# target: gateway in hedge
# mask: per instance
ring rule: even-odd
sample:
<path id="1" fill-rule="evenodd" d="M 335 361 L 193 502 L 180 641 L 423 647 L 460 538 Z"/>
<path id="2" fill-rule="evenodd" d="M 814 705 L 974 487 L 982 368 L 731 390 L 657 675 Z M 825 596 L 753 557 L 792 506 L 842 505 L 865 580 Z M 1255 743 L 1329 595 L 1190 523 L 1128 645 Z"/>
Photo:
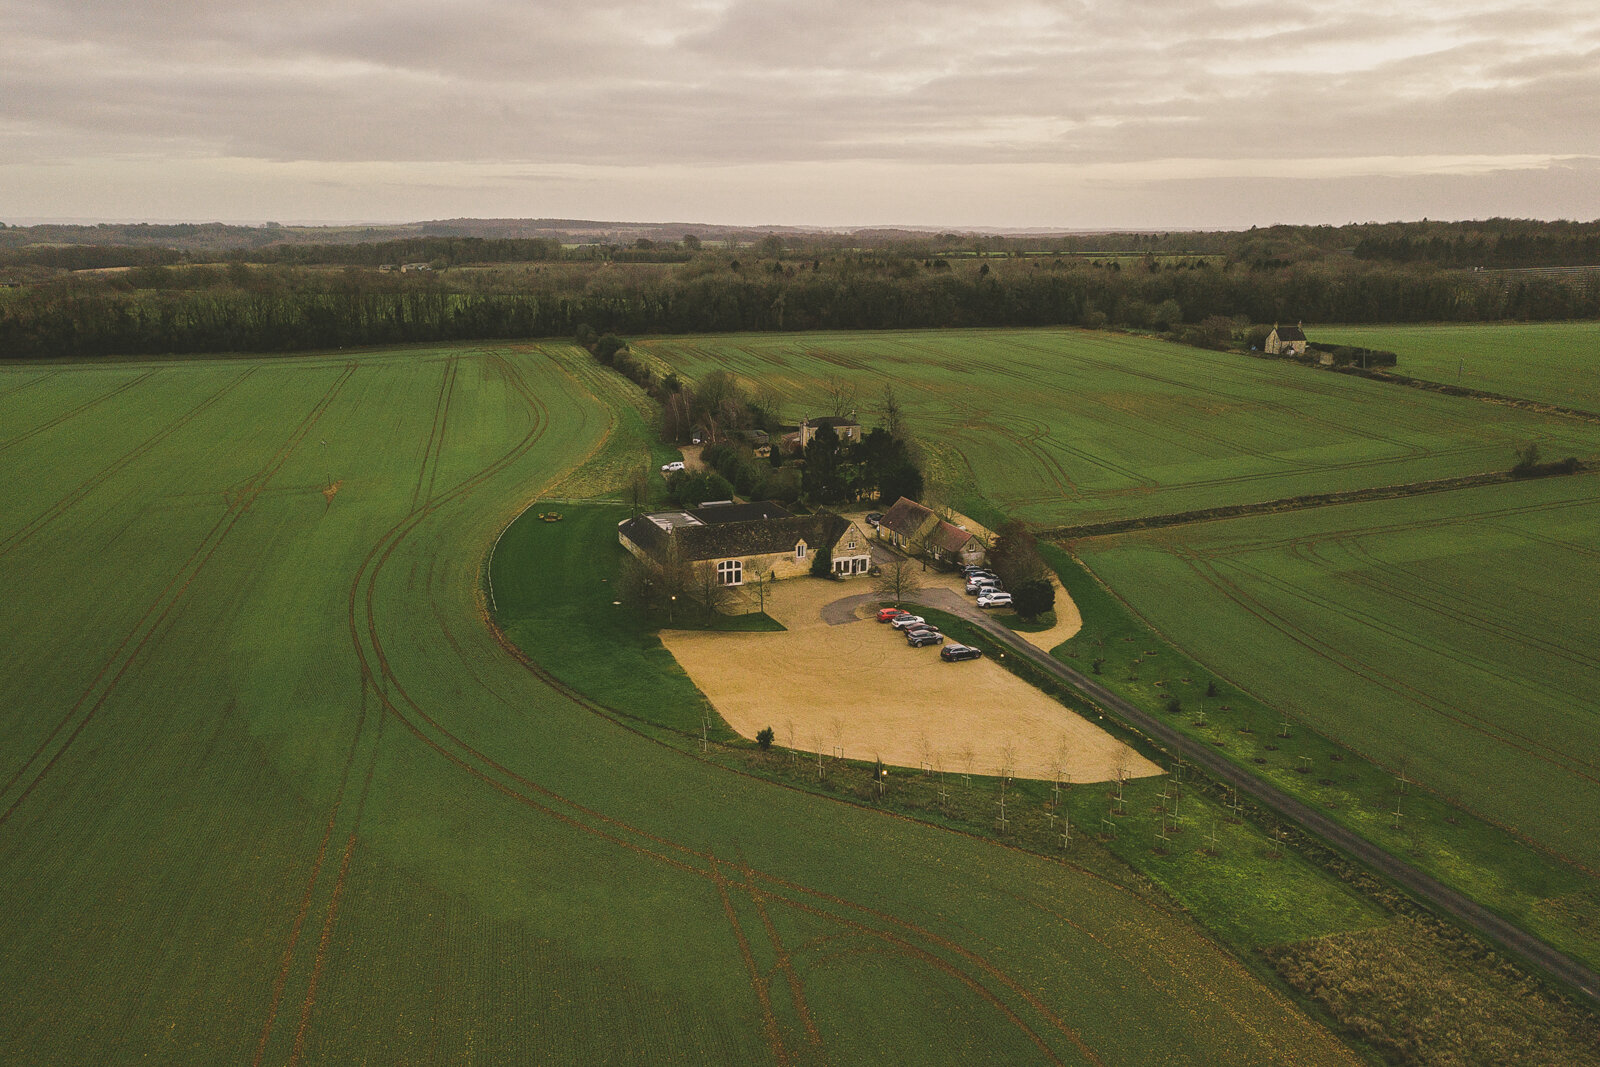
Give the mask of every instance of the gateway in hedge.
<path id="1" fill-rule="evenodd" d="M 714 567 L 723 585 L 741 586 L 748 575 L 767 572 L 779 579 L 811 573 L 816 553 L 827 553 L 833 575 L 844 577 L 867 573 L 871 565 L 867 537 L 854 522 L 829 512 L 795 516 L 773 501 L 743 504 L 716 503 L 686 510 L 645 515 L 619 523 L 619 542 L 637 557 L 659 567 L 672 557 L 691 564 Z"/>

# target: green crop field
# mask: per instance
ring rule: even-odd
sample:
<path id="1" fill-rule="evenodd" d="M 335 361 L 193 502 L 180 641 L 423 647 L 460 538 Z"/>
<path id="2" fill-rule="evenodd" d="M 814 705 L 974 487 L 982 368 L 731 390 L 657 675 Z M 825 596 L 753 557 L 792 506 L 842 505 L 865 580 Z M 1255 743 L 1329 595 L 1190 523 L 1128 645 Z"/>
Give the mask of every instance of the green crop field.
<path id="1" fill-rule="evenodd" d="M 888 383 L 893 385 L 916 437 L 935 459 L 935 474 L 958 505 L 981 519 L 1015 516 L 1050 525 L 1157 514 L 1509 469 L 1520 446 L 1535 441 L 1547 456 L 1600 456 L 1600 426 L 1338 375 L 1272 360 L 1202 350 L 1144 338 L 1067 329 L 755 335 L 654 339 L 633 344 L 634 350 L 691 378 L 722 368 L 778 395 L 789 419 L 832 412 L 829 381 L 843 389 L 864 420 Z"/>
<path id="2" fill-rule="evenodd" d="M 463 346 L 286 358 L 0 368 L 0 716 L 1 1061 L 11 1063 L 858 1063 L 908 1056 L 920 1063 L 1351 1063 L 1351 1055 L 1160 898 L 994 843 L 758 781 L 658 742 L 577 696 L 544 668 L 516 660 L 486 625 L 481 578 L 491 543 L 527 503 L 607 494 L 648 455 L 639 395 L 568 345 Z M 561 654 L 607 655 L 599 642 Z"/>
<path id="3" fill-rule="evenodd" d="M 1183 649 L 1268 703 L 1490 817 L 1592 868 L 1600 865 L 1600 841 L 1593 832 L 1593 813 L 1600 810 L 1600 665 L 1600 478 L 1588 474 L 1401 499 L 1197 524 L 1170 530 L 1092 539 L 1076 545 L 1080 557 L 1130 605 Z"/>
<path id="4" fill-rule="evenodd" d="M 1315 340 L 1395 351 L 1399 358 L 1396 371 L 1410 376 L 1600 413 L 1600 322 L 1557 323 L 1408 326 L 1341 326 L 1311 331 Z"/>

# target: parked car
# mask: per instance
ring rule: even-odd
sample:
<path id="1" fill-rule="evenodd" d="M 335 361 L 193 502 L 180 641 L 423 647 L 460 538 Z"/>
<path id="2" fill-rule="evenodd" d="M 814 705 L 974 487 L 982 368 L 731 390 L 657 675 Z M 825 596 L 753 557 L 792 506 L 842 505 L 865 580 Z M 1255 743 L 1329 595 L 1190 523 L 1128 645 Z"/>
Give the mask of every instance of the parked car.
<path id="1" fill-rule="evenodd" d="M 877 619 L 880 623 L 889 622 L 900 616 L 908 616 L 911 614 L 903 609 L 896 607 L 886 607 L 878 609 Z"/>
<path id="2" fill-rule="evenodd" d="M 975 575 L 993 575 L 994 572 L 981 565 L 975 564 L 966 564 L 959 569 L 963 577 L 971 577 Z"/>
<path id="3" fill-rule="evenodd" d="M 671 473 L 685 470 L 685 462 L 681 461 L 673 461 L 666 464 L 662 465 L 660 469 L 662 473 Z"/>
<path id="4" fill-rule="evenodd" d="M 942 648 L 940 653 L 941 659 L 950 662 L 980 658 L 982 654 L 981 649 L 961 644 L 948 644 Z"/>
<path id="5" fill-rule="evenodd" d="M 1007 607 L 1012 605 L 1012 597 L 1010 593 L 1001 591 L 982 594 L 978 597 L 977 606 L 981 608 Z"/>
<path id="6" fill-rule="evenodd" d="M 874 527 L 878 527 L 882 521 L 883 512 L 870 512 L 865 515 L 865 521 L 870 525 Z"/>
<path id="7" fill-rule="evenodd" d="M 921 647 L 933 644 L 942 644 L 946 638 L 938 631 L 926 628 L 912 630 L 907 633 L 907 643 L 912 647 Z"/>
<path id="8" fill-rule="evenodd" d="M 999 579 L 991 576 L 975 577 L 968 580 L 965 587 L 968 594 L 980 594 L 986 589 L 998 591 L 1004 589 Z"/>
<path id="9" fill-rule="evenodd" d="M 907 613 L 890 619 L 892 626 L 902 631 L 925 625 L 926 621 L 923 617 Z"/>

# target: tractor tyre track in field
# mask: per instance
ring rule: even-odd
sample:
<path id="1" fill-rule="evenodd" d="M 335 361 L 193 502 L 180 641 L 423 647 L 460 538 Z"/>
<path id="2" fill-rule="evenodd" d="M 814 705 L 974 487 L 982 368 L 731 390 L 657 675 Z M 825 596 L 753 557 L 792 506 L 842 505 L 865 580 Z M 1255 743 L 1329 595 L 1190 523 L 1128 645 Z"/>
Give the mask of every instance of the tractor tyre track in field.
<path id="1" fill-rule="evenodd" d="M 84 692 L 0 789 L 2 799 L 36 762 L 40 760 L 71 721 L 79 720 L 39 771 L 0 816 L 0 827 L 4 826 L 33 791 L 41 784 L 114 692 L 119 681 L 134 664 L 238 522 L 247 513 L 267 481 L 274 477 L 321 417 L 356 370 L 357 364 L 351 361 L 269 461 L 250 478 L 225 511 L 104 664 Z M 99 688 L 99 694 L 85 714 L 78 714 Z"/>
<path id="2" fill-rule="evenodd" d="M 414 737 L 466 773 L 513 800 L 569 826 L 654 861 L 714 882 L 727 877 L 714 867 L 715 857 L 586 807 L 515 772 L 454 734 L 412 698 L 393 670 L 378 632 L 375 593 L 378 574 L 402 542 L 421 522 L 444 505 L 476 489 L 527 452 L 543 432 L 549 416 L 518 375 L 512 384 L 542 416 L 541 423 L 510 452 L 397 523 L 371 550 L 356 584 L 364 588 L 365 627 L 357 624 L 352 606 L 352 635 L 364 677 L 370 677 L 383 710 L 395 716 Z M 1010 991 L 1081 1049 L 1089 1049 L 1078 1034 L 1017 981 L 974 952 L 905 921 L 837 897 L 753 871 L 756 880 L 889 923 L 952 953 Z M 790 899 L 785 893 L 764 888 L 764 897 L 869 932 L 955 975 L 994 1004 L 1003 1015 L 1060 1063 L 1045 1041 L 998 994 L 973 975 L 933 951 L 820 906 Z M 1090 1062 L 1100 1063 L 1091 1050 L 1085 1053 Z M 571 689 L 557 685 L 556 690 L 565 696 Z M 592 703 L 582 698 L 580 703 L 594 711 Z"/>
<path id="3" fill-rule="evenodd" d="M 789 1062 L 789 1053 L 783 1042 L 770 994 L 770 982 L 760 972 L 728 891 L 728 881 L 721 873 L 715 854 L 708 854 L 710 877 L 716 888 L 727 920 L 731 927 L 743 962 L 760 1007 L 763 1019 L 763 1032 L 776 1063 L 785 1067 Z"/>
<path id="4" fill-rule="evenodd" d="M 57 415 L 40 425 L 11 438 L 0 441 L 0 453 L 68 421 L 77 416 L 120 394 L 141 384 L 157 373 L 153 369 L 126 381 L 104 393 L 85 401 L 70 409 Z"/>
<path id="5" fill-rule="evenodd" d="M 225 384 L 213 394 L 123 455 L 111 464 L 88 478 L 55 502 L 26 525 L 0 541 L 0 559 L 10 553 L 130 464 L 146 455 L 156 447 L 210 408 L 256 371 L 252 366 Z"/>
<path id="6" fill-rule="evenodd" d="M 1095 704 L 1222 781 L 1251 796 L 1283 818 L 1410 892 L 1414 897 L 1441 910 L 1526 962 L 1561 980 L 1593 1003 L 1600 1003 L 1600 975 L 1468 897 L 1409 864 L 1320 811 L 1234 763 L 1207 744 L 1190 737 L 1154 715 L 1146 713 L 1112 691 L 1022 639 L 993 620 L 975 611 L 965 617 L 1000 643 L 1045 670 Z"/>
<path id="7" fill-rule="evenodd" d="M 789 987 L 792 1001 L 799 1017 L 809 1045 L 819 1050 L 824 1042 L 812 1016 L 804 992 L 804 985 L 793 964 L 792 954 L 785 946 L 765 905 L 766 895 L 758 889 L 751 888 L 748 893 L 766 931 L 775 956 L 774 970 L 782 972 Z M 741 855 L 739 866 L 739 871 L 747 886 L 754 886 L 754 872 Z"/>
<path id="8" fill-rule="evenodd" d="M 0 401 L 6 400 L 32 387 L 55 378 L 62 374 L 62 370 L 54 370 L 33 377 L 22 384 L 0 392 Z"/>
<path id="9" fill-rule="evenodd" d="M 315 885 L 334 831 L 337 813 L 337 806 L 327 822 L 311 867 L 312 872 L 291 928 L 277 975 L 274 982 L 267 1015 L 252 1063 L 252 1067 L 259 1067 L 266 1052 L 272 1029 L 293 964 L 293 955 L 305 922 L 311 909 Z M 356 755 L 356 745 L 353 741 L 343 766 L 340 790 L 341 794 Z M 363 679 L 362 700 L 356 735 L 360 735 L 360 723 L 364 721 L 367 711 L 368 680 Z"/>
<path id="10" fill-rule="evenodd" d="M 1366 546 L 1364 536 L 1340 539 L 1340 546 L 1366 564 L 1367 570 L 1349 573 L 1347 579 L 1430 614 L 1459 621 L 1485 635 L 1511 643 L 1520 643 L 1600 676 L 1600 659 L 1583 649 L 1562 644 L 1538 632 L 1501 623 L 1501 604 L 1474 597 L 1456 585 L 1437 581 L 1375 556 Z M 1307 545 L 1307 556 L 1319 562 L 1322 558 L 1315 543 Z M 1522 531 L 1511 528 L 1505 531 L 1522 538 Z M 1562 544 L 1569 551 L 1576 546 Z"/>
<path id="11" fill-rule="evenodd" d="M 1405 702 L 1505 746 L 1519 750 L 1547 765 L 1599 785 L 1600 777 L 1583 769 L 1577 756 L 1481 717 L 1448 705 L 1389 671 L 1351 653 L 1337 654 L 1301 627 L 1257 599 L 1220 569 L 1195 553 L 1180 549 L 1175 552 L 1206 585 L 1272 630 L 1282 635 L 1306 652 L 1342 672 L 1365 678 Z M 1311 597 L 1302 589 L 1292 587 L 1260 571 L 1242 567 L 1267 584 L 1281 587 L 1333 614 L 1362 626 L 1363 620 L 1344 607 L 1324 598 Z"/>
<path id="12" fill-rule="evenodd" d="M 433 417 L 428 445 L 423 455 L 409 511 L 370 548 L 358 566 L 347 593 L 347 626 L 357 655 L 362 701 L 316 856 L 312 864 L 300 908 L 290 929 L 252 1065 L 258 1067 L 267 1051 L 288 981 L 293 971 L 300 935 L 313 901 L 329 843 L 339 819 L 352 770 L 366 730 L 368 717 L 367 692 L 377 693 L 379 683 L 362 652 L 357 610 L 364 585 L 375 580 L 378 561 L 393 551 L 403 528 L 408 530 L 433 509 L 432 499 L 418 500 L 418 492 L 438 462 L 448 414 L 448 395 L 452 388 L 458 358 L 452 357 L 447 363 Z M 322 935 L 312 961 L 312 967 L 289 1062 L 296 1062 L 302 1054 L 307 1031 L 350 860 L 357 840 L 360 820 L 380 749 L 374 742 L 355 816 L 351 823 L 345 851 L 323 921 Z M 543 432 L 543 424 L 536 420 L 531 436 L 518 444 L 529 449 Z M 384 715 L 380 712 L 378 733 L 381 740 Z M 372 594 L 369 587 L 366 604 L 371 611 Z"/>

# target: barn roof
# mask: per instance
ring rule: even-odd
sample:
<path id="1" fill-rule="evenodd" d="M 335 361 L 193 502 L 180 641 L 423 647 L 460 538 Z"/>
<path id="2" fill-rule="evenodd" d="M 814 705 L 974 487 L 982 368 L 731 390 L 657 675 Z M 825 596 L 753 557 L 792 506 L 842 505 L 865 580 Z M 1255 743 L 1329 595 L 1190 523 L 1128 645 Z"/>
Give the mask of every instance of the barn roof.
<path id="1" fill-rule="evenodd" d="M 880 522 L 880 527 L 905 537 L 912 537 L 934 517 L 934 513 L 922 504 L 902 496 L 884 515 Z"/>
<path id="2" fill-rule="evenodd" d="M 1307 340 L 1306 336 L 1300 327 L 1276 327 L 1276 332 L 1280 341 L 1303 341 Z"/>
<path id="3" fill-rule="evenodd" d="M 949 553 L 958 553 L 975 535 L 968 531 L 946 521 L 941 521 L 928 538 L 931 547 Z"/>
<path id="4" fill-rule="evenodd" d="M 646 515 L 622 523 L 620 532 L 647 552 L 659 554 L 665 551 L 669 541 L 675 542 L 683 560 L 696 561 L 792 552 L 800 540 L 815 549 L 835 544 L 850 526 L 850 521 L 827 511 L 811 515 L 752 518 L 739 521 L 720 521 L 709 524 L 676 525 L 667 530 Z M 724 506 L 697 511 L 721 511 L 729 506 Z M 753 505 L 732 505 L 739 508 L 749 508 Z"/>

